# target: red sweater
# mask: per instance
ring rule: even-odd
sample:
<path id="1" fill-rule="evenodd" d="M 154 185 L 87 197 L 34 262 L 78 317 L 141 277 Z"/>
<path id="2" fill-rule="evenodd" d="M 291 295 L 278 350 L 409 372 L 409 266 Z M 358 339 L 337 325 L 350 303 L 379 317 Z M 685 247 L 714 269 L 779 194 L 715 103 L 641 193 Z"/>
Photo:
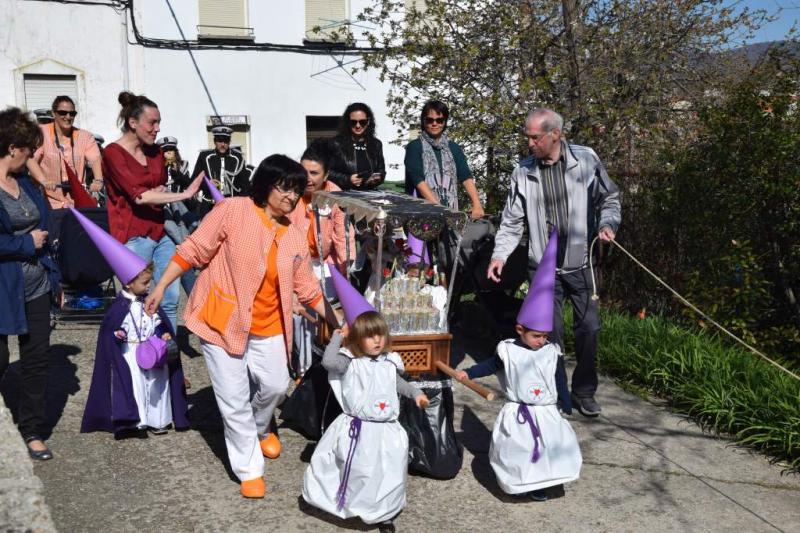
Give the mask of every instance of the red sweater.
<path id="1" fill-rule="evenodd" d="M 148 237 L 157 242 L 164 236 L 164 215 L 162 206 L 136 204 L 134 200 L 146 191 L 166 183 L 166 171 L 162 153 L 157 146 L 143 147 L 147 160 L 147 166 L 142 165 L 120 145 L 111 142 L 105 149 L 103 155 L 104 174 L 106 182 L 108 214 L 110 234 L 123 244 L 133 237 Z"/>

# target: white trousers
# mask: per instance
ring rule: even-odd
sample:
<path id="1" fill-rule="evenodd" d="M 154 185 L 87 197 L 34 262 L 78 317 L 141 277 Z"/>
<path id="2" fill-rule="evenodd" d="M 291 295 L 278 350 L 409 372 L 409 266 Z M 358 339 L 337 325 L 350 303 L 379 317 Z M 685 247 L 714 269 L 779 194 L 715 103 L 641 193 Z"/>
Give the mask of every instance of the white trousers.
<path id="1" fill-rule="evenodd" d="M 264 461 L 259 442 L 268 431 L 275 407 L 285 395 L 289 384 L 284 336 L 261 337 L 250 335 L 243 355 L 231 355 L 218 346 L 205 342 L 200 342 L 219 410 L 223 421 L 225 438 L 229 461 L 234 474 L 242 481 L 264 476 Z"/>
<path id="2" fill-rule="evenodd" d="M 139 416 L 139 428 L 149 427 L 159 429 L 164 428 L 173 422 L 169 378 L 169 370 L 166 364 L 161 367 L 155 367 L 149 370 L 142 369 L 136 361 L 136 349 L 138 344 L 126 342 L 123 346 L 123 356 L 131 372 L 133 393 L 137 405 Z"/>

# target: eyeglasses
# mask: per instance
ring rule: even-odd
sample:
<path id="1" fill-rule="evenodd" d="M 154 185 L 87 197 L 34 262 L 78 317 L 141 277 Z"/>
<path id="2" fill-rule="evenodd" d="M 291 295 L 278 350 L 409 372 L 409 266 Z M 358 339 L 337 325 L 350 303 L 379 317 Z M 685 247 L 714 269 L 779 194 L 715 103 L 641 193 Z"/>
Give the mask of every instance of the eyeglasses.
<path id="1" fill-rule="evenodd" d="M 77 111 L 57 110 L 55 112 L 58 116 L 64 117 L 68 115 L 73 118 L 74 118 L 78 115 Z"/>
<path id="2" fill-rule="evenodd" d="M 296 190 L 292 188 L 288 189 L 286 189 L 278 185 L 274 185 L 274 190 L 281 194 L 285 196 L 289 196 L 292 195 L 299 198 L 302 194 Z"/>
<path id="3" fill-rule="evenodd" d="M 425 122 L 427 125 L 431 125 L 435 123 L 438 124 L 443 124 L 448 120 L 444 117 L 425 117 Z"/>
<path id="4" fill-rule="evenodd" d="M 221 143 L 230 143 L 230 138 L 226 137 L 214 137 L 214 142 Z"/>
<path id="5" fill-rule="evenodd" d="M 527 135 L 528 139 L 536 143 L 540 142 L 543 138 L 550 134 L 554 130 L 552 130 L 539 134 Z"/>
<path id="6" fill-rule="evenodd" d="M 350 123 L 350 127 L 357 127 L 355 126 L 366 127 L 369 123 L 369 119 L 352 120 L 352 119 L 348 122 Z"/>

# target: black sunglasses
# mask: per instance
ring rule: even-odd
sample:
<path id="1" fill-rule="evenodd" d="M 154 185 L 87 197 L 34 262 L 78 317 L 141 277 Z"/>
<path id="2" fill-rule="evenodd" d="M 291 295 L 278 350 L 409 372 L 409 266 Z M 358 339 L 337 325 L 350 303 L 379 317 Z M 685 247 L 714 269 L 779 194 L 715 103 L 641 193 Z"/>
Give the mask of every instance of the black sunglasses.
<path id="1" fill-rule="evenodd" d="M 429 125 L 436 123 L 437 124 L 443 124 L 448 120 L 444 117 L 425 117 L 425 123 Z"/>
<path id="2" fill-rule="evenodd" d="M 77 116 L 77 111 L 57 110 L 55 112 L 58 116 L 64 117 L 68 115 L 73 118 Z"/>
<path id="3" fill-rule="evenodd" d="M 349 121 L 351 127 L 359 126 L 362 127 L 366 127 L 369 123 L 369 119 L 353 120 L 352 119 Z"/>

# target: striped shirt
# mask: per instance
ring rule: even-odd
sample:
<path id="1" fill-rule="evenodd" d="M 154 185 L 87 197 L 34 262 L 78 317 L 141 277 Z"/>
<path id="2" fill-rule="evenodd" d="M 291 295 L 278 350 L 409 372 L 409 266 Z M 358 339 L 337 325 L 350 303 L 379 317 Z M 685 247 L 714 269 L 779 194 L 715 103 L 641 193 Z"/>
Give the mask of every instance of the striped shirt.
<path id="1" fill-rule="evenodd" d="M 539 165 L 546 216 L 549 234 L 553 227 L 557 227 L 558 235 L 557 260 L 556 267 L 562 267 L 568 240 L 569 218 L 568 194 L 564 175 L 565 163 L 565 151 L 562 145 L 561 155 L 555 163 L 548 165 L 539 160 Z"/>

